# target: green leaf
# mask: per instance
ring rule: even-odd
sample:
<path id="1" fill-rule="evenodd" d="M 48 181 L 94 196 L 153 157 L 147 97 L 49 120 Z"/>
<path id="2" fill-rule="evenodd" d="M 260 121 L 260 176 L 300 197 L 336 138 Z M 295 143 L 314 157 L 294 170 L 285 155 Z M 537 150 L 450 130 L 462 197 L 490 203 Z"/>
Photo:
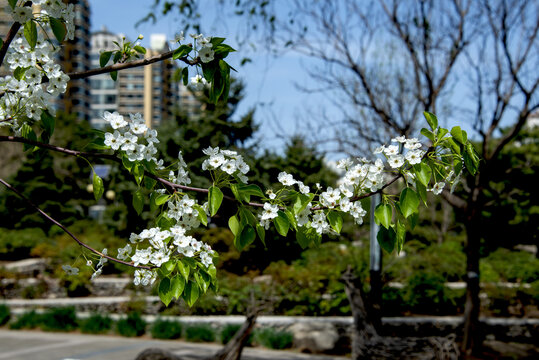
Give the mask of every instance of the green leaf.
<path id="1" fill-rule="evenodd" d="M 208 275 L 202 272 L 200 273 L 195 273 L 195 275 L 194 275 L 199 287 L 202 291 L 202 293 L 206 293 L 207 290 L 209 286 L 210 280 Z"/>
<path id="2" fill-rule="evenodd" d="M 287 209 L 284 211 L 287 216 L 289 222 L 291 227 L 295 230 L 297 229 L 297 222 L 295 216 L 290 210 Z"/>
<path id="3" fill-rule="evenodd" d="M 293 206 L 294 213 L 297 214 L 301 213 L 308 205 L 312 200 L 314 198 L 314 194 L 308 194 L 310 195 L 303 194 L 299 194 L 298 193 Z"/>
<path id="4" fill-rule="evenodd" d="M 185 280 L 186 282 L 189 278 L 190 271 L 190 267 L 186 265 L 180 260 L 178 261 L 177 262 L 177 267 L 179 272 L 183 277 Z"/>
<path id="5" fill-rule="evenodd" d="M 104 139 L 101 135 L 100 137 L 94 139 L 87 145 L 89 149 L 104 150 L 110 149 L 110 146 L 104 144 Z"/>
<path id="6" fill-rule="evenodd" d="M 420 182 L 416 182 L 416 189 L 419 196 L 426 206 L 428 205 L 427 202 L 427 188 Z"/>
<path id="7" fill-rule="evenodd" d="M 205 210 L 200 205 L 196 205 L 194 206 L 197 211 L 198 215 L 197 216 L 200 222 L 205 226 L 209 225 L 208 224 L 208 218 L 207 218 Z"/>
<path id="8" fill-rule="evenodd" d="M 236 216 L 233 216 L 229 218 L 228 224 L 231 231 L 235 236 L 238 235 L 240 228 L 240 224 Z"/>
<path id="9" fill-rule="evenodd" d="M 467 137 L 465 132 L 463 132 L 459 126 L 456 126 L 451 129 L 451 134 L 454 140 L 461 144 L 465 144 L 466 142 L 466 137 Z"/>
<path id="10" fill-rule="evenodd" d="M 37 45 L 37 28 L 35 22 L 31 20 L 28 20 L 24 25 L 24 35 L 32 50 L 35 49 L 36 43 Z"/>
<path id="11" fill-rule="evenodd" d="M 418 212 L 419 200 L 418 196 L 415 191 L 410 188 L 404 188 L 400 195 L 400 208 L 402 213 L 405 218 L 408 218 L 412 214 Z"/>
<path id="12" fill-rule="evenodd" d="M 417 224 L 419 220 L 419 214 L 417 213 L 413 214 L 412 215 L 408 220 L 411 228 L 413 230 Z"/>
<path id="13" fill-rule="evenodd" d="M 239 210 L 241 222 L 243 224 L 249 224 L 254 227 L 255 227 L 258 222 L 257 219 L 250 210 L 243 206 L 241 206 Z"/>
<path id="14" fill-rule="evenodd" d="M 287 235 L 290 226 L 288 218 L 285 213 L 279 210 L 278 212 L 278 216 L 277 217 L 273 219 L 273 221 L 278 233 L 283 237 Z"/>
<path id="15" fill-rule="evenodd" d="M 146 54 L 146 49 L 143 47 L 139 45 L 137 45 L 132 48 L 139 53 L 144 54 Z"/>
<path id="16" fill-rule="evenodd" d="M 29 140 L 37 141 L 37 137 L 33 129 L 26 123 L 25 123 L 20 128 L 22 137 Z M 27 144 L 23 144 L 23 150 L 26 151 L 30 149 L 34 148 L 34 145 Z"/>
<path id="17" fill-rule="evenodd" d="M 327 216 L 328 220 L 331 226 L 337 233 L 341 233 L 343 223 L 343 219 L 340 213 L 336 211 L 328 211 Z"/>
<path id="18" fill-rule="evenodd" d="M 133 167 L 133 174 L 137 184 L 138 185 L 140 186 L 144 176 L 144 167 L 142 164 L 138 163 Z"/>
<path id="19" fill-rule="evenodd" d="M 51 135 L 53 134 L 55 127 L 55 119 L 52 115 L 51 117 L 50 113 L 46 110 L 41 112 L 41 119 L 43 126 L 44 129 Z"/>
<path id="20" fill-rule="evenodd" d="M 53 17 L 49 17 L 50 25 L 53 33 L 56 38 L 59 42 L 62 42 L 65 38 L 67 32 L 66 29 L 65 25 L 62 21 L 58 19 Z"/>
<path id="21" fill-rule="evenodd" d="M 19 81 L 23 79 L 25 72 L 31 67 L 18 67 L 14 70 L 13 75 L 13 77 Z"/>
<path id="22" fill-rule="evenodd" d="M 118 72 L 116 71 L 112 71 L 111 73 L 110 71 L 110 76 L 113 81 L 116 81 L 118 76 Z"/>
<path id="23" fill-rule="evenodd" d="M 220 189 L 214 186 L 213 186 L 209 188 L 208 199 L 210 215 L 212 217 L 216 214 L 218 210 L 221 205 L 223 198 L 223 194 Z"/>
<path id="24" fill-rule="evenodd" d="M 163 278 L 160 282 L 159 286 L 158 291 L 159 296 L 162 302 L 168 307 L 168 306 L 172 300 L 174 295 L 172 290 L 171 283 L 169 278 Z"/>
<path id="25" fill-rule="evenodd" d="M 135 163 L 129 161 L 126 155 L 125 154 L 122 158 L 122 163 L 125 169 L 127 169 L 130 173 Z"/>
<path id="26" fill-rule="evenodd" d="M 166 276 L 170 275 L 176 266 L 176 261 L 174 260 L 169 260 L 161 265 L 160 269 L 162 274 L 165 276 Z"/>
<path id="27" fill-rule="evenodd" d="M 100 67 L 105 67 L 108 63 L 112 55 L 112 51 L 105 51 L 100 54 L 99 61 Z"/>
<path id="28" fill-rule="evenodd" d="M 188 82 L 188 67 L 186 67 L 182 69 L 182 73 L 181 73 L 183 81 L 184 86 L 187 86 Z"/>
<path id="29" fill-rule="evenodd" d="M 306 248 L 310 245 L 312 241 L 312 237 L 308 235 L 308 230 L 309 230 L 306 226 L 302 226 L 301 228 L 300 226 L 296 232 L 296 239 L 301 248 L 304 249 Z"/>
<path id="30" fill-rule="evenodd" d="M 156 201 L 156 197 L 161 195 L 155 192 L 151 192 L 153 193 L 150 193 L 150 211 L 153 212 L 158 209 L 158 207 L 155 202 Z"/>
<path id="31" fill-rule="evenodd" d="M 398 254 L 402 251 L 405 239 L 406 229 L 405 224 L 401 223 L 402 222 L 397 222 L 396 227 L 397 228 L 396 235 L 396 240 L 397 254 Z"/>
<path id="32" fill-rule="evenodd" d="M 142 211 L 144 202 L 144 197 L 140 189 L 133 194 L 132 204 L 138 215 L 140 215 Z"/>
<path id="33" fill-rule="evenodd" d="M 155 186 L 157 183 L 158 182 L 154 179 L 149 177 L 150 176 L 145 176 L 147 177 L 144 177 L 144 185 L 147 190 L 152 190 Z"/>
<path id="34" fill-rule="evenodd" d="M 252 184 L 248 185 L 241 185 L 237 186 L 237 190 L 240 195 L 243 199 L 246 199 L 246 203 L 250 201 L 250 196 L 257 196 L 263 198 L 264 194 L 262 190 L 261 190 L 259 186 Z"/>
<path id="35" fill-rule="evenodd" d="M 101 198 L 104 192 L 104 188 L 103 181 L 94 171 L 93 180 L 93 191 L 96 202 L 97 201 Z"/>
<path id="36" fill-rule="evenodd" d="M 389 253 L 390 253 L 394 250 L 396 242 L 396 234 L 393 228 L 391 227 L 388 229 L 381 227 L 379 230 L 377 235 L 377 239 L 382 249 L 383 249 Z"/>
<path id="37" fill-rule="evenodd" d="M 421 163 L 414 165 L 415 174 L 417 179 L 422 184 L 427 187 L 429 183 L 431 178 L 432 170 L 428 165 L 422 162 Z"/>
<path id="38" fill-rule="evenodd" d="M 254 228 L 249 224 L 248 224 L 243 227 L 243 228 L 239 236 L 236 236 L 234 240 L 234 244 L 238 251 L 241 251 L 246 247 L 252 243 L 256 237 L 256 233 Z"/>
<path id="39" fill-rule="evenodd" d="M 424 116 L 427 121 L 427 122 L 433 131 L 438 127 L 438 122 L 437 117 L 432 113 L 428 112 L 424 111 L 426 112 L 423 112 Z"/>
<path id="40" fill-rule="evenodd" d="M 181 45 L 180 47 L 173 51 L 173 60 L 176 60 L 183 57 L 187 55 L 192 51 L 192 47 L 191 47 L 187 45 Z"/>
<path id="41" fill-rule="evenodd" d="M 8 0 L 8 2 L 11 8 L 14 9 L 18 1 L 19 0 Z"/>
<path id="42" fill-rule="evenodd" d="M 161 205 L 167 202 L 172 196 L 173 195 L 163 194 L 159 194 L 158 196 L 157 194 L 155 201 L 156 205 L 160 206 Z"/>
<path id="43" fill-rule="evenodd" d="M 375 212 L 375 218 L 379 221 L 381 225 L 387 229 L 390 226 L 392 218 L 392 207 L 388 204 L 380 204 L 376 207 Z"/>
<path id="44" fill-rule="evenodd" d="M 185 280 L 182 276 L 178 275 L 177 275 L 172 278 L 171 285 L 171 290 L 173 297 L 179 299 L 185 287 Z"/>
<path id="45" fill-rule="evenodd" d="M 265 229 L 262 225 L 258 224 L 256 224 L 256 229 L 257 233 L 263 244 L 266 248 L 265 237 Z"/>
<path id="46" fill-rule="evenodd" d="M 193 281 L 189 281 L 185 286 L 184 292 L 182 296 L 189 307 L 190 307 L 195 303 L 199 296 L 199 289 L 198 285 L 194 282 Z"/>
<path id="47" fill-rule="evenodd" d="M 429 130 L 425 128 L 422 128 L 420 132 L 421 134 L 429 139 L 433 142 L 435 141 L 435 137 L 434 133 Z"/>

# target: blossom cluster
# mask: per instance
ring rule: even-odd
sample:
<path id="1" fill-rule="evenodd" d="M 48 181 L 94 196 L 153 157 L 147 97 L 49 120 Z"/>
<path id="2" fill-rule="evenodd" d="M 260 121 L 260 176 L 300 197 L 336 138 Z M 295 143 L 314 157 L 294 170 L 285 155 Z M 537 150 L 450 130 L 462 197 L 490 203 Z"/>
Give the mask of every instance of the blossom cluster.
<path id="1" fill-rule="evenodd" d="M 210 147 L 202 151 L 206 155 L 210 157 L 202 162 L 202 170 L 220 170 L 230 175 L 237 177 L 242 183 L 246 184 L 249 181 L 246 175 L 250 169 L 249 165 L 242 159 L 244 158 L 235 151 L 227 150 L 223 150 L 218 147 L 214 148 Z"/>
<path id="2" fill-rule="evenodd" d="M 130 114 L 130 121 L 125 120 L 125 118 L 117 112 L 112 113 L 104 112 L 104 120 L 109 123 L 114 130 L 113 134 L 109 132 L 105 133 L 105 138 L 104 143 L 112 149 L 121 151 L 125 153 L 129 161 L 134 162 L 144 160 L 155 163 L 158 169 L 163 169 L 163 159 L 158 160 L 154 155 L 158 152 L 154 145 L 159 142 L 157 135 L 157 131 L 147 127 L 144 120 L 140 114 Z M 146 144 L 141 143 L 138 141 L 145 141 Z"/>
<path id="3" fill-rule="evenodd" d="M 51 99 L 65 92 L 69 78 L 55 62 L 56 49 L 49 41 L 45 41 L 43 34 L 38 32 L 34 50 L 23 35 L 21 29 L 9 48 L 5 60 L 9 69 L 14 73 L 0 79 L 0 90 L 3 94 L 0 100 L 0 126 L 10 126 L 15 135 L 20 135 L 24 122 L 19 122 L 22 117 L 37 121 L 40 119 L 43 109 L 54 113 Z M 23 23 L 34 19 L 39 22 L 45 22 L 52 17 L 63 20 L 66 25 L 67 39 L 73 39 L 74 33 L 74 17 L 73 4 L 67 5 L 58 0 L 35 0 L 34 4 L 39 5 L 40 13 L 34 14 L 32 7 L 22 6 L 15 6 L 11 13 L 14 20 Z M 48 78 L 48 85 L 41 83 L 44 77 Z"/>

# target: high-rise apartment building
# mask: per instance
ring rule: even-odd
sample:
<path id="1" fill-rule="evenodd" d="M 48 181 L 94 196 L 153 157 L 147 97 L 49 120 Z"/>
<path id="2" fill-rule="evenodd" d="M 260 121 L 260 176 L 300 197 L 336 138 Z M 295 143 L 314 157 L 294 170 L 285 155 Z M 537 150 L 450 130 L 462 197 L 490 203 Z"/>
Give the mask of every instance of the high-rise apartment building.
<path id="1" fill-rule="evenodd" d="M 90 78 L 90 91 L 91 95 L 90 114 L 90 123 L 93 128 L 103 128 L 107 125 L 103 118 L 103 113 L 107 111 L 111 112 L 118 111 L 118 83 L 111 79 L 110 74 L 99 74 Z M 113 41 L 120 43 L 122 36 L 108 31 L 104 26 L 100 31 L 92 33 L 91 38 L 91 44 L 90 59 L 92 68 L 96 68 L 100 66 L 99 58 L 102 51 L 111 51 L 117 48 Z"/>
<path id="2" fill-rule="evenodd" d="M 90 9 L 88 0 L 64 0 L 64 2 L 74 4 L 75 16 L 75 36 L 74 40 L 65 41 L 59 53 L 59 59 L 65 73 L 78 72 L 86 71 L 90 69 Z M 58 103 L 58 108 L 70 114 L 76 114 L 78 120 L 90 121 L 90 78 L 74 80 L 68 82 L 66 91 Z"/>
<path id="3" fill-rule="evenodd" d="M 137 112 L 141 113 L 146 121 L 146 125 L 150 127 L 158 126 L 164 120 L 173 116 L 173 111 L 178 102 L 178 84 L 174 82 L 172 78 L 175 70 L 175 66 L 173 60 L 165 60 L 147 66 L 128 69 L 119 72 L 118 81 L 118 109 L 121 114 L 135 113 Z M 170 50 L 169 49 L 165 34 L 152 34 L 150 37 L 150 45 L 144 57 L 150 57 Z"/>

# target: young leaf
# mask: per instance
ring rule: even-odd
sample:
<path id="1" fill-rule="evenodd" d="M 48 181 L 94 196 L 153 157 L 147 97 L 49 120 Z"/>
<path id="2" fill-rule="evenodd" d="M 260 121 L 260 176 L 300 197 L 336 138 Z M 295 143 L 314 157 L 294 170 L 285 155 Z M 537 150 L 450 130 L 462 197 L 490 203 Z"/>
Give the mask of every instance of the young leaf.
<path id="1" fill-rule="evenodd" d="M 400 208 L 402 213 L 405 218 L 408 218 L 412 214 L 418 212 L 419 203 L 419 199 L 415 191 L 409 188 L 404 188 L 400 195 Z"/>
<path id="2" fill-rule="evenodd" d="M 182 261 L 178 260 L 177 263 L 177 267 L 179 272 L 183 277 L 185 280 L 186 282 L 189 278 L 190 270 L 190 267 L 184 264 Z"/>
<path id="3" fill-rule="evenodd" d="M 41 116 L 41 120 L 43 124 L 43 128 L 52 136 L 53 133 L 55 128 L 55 119 L 54 117 L 50 115 L 48 111 L 42 111 Z"/>
<path id="4" fill-rule="evenodd" d="M 112 71 L 111 73 L 110 71 L 110 76 L 113 81 L 116 81 L 118 76 L 118 72 L 116 71 Z"/>
<path id="5" fill-rule="evenodd" d="M 188 67 L 184 67 L 186 68 L 183 68 L 181 73 L 184 86 L 187 86 L 188 82 Z"/>
<path id="6" fill-rule="evenodd" d="M 195 205 L 194 207 L 197 211 L 198 215 L 197 216 L 200 222 L 205 226 L 209 225 L 208 224 L 208 219 L 206 213 L 203 208 L 199 205 Z"/>
<path id="7" fill-rule="evenodd" d="M 301 227 L 300 226 L 296 232 L 296 239 L 301 248 L 304 249 L 308 247 L 311 243 L 312 241 L 312 237 L 308 236 L 307 232 L 307 228 L 304 226 Z"/>
<path id="8" fill-rule="evenodd" d="M 94 172 L 93 179 L 93 188 L 94 196 L 97 202 L 101 198 L 104 192 L 103 180 Z"/>
<path id="9" fill-rule="evenodd" d="M 258 224 L 256 224 L 256 229 L 257 233 L 263 244 L 266 248 L 265 237 L 265 229 L 262 225 Z"/>
<path id="10" fill-rule="evenodd" d="M 137 184 L 138 185 L 140 186 L 144 176 L 144 166 L 141 164 L 136 164 L 133 168 L 133 174 Z"/>
<path id="11" fill-rule="evenodd" d="M 332 211 L 328 212 L 327 217 L 332 228 L 338 233 L 340 233 L 342 229 L 343 221 L 342 217 L 340 213 L 336 211 Z"/>
<path id="12" fill-rule="evenodd" d="M 273 221 L 278 233 L 283 237 L 287 235 L 289 228 L 289 222 L 288 218 L 284 212 L 280 211 L 278 211 L 278 215 Z"/>
<path id="13" fill-rule="evenodd" d="M 142 193 L 140 189 L 133 194 L 133 197 L 132 204 L 138 215 L 140 215 L 142 211 L 144 202 L 144 198 Z"/>
<path id="14" fill-rule="evenodd" d="M 421 134 L 429 139 L 434 143 L 435 137 L 434 133 L 429 130 L 425 128 L 422 128 L 420 132 Z"/>
<path id="15" fill-rule="evenodd" d="M 382 249 L 386 250 L 389 254 L 390 253 L 394 250 L 396 241 L 396 234 L 393 228 L 389 227 L 388 229 L 381 227 L 378 232 L 377 237 L 377 239 Z"/>
<path id="16" fill-rule="evenodd" d="M 243 228 L 239 236 L 236 236 L 234 240 L 234 244 L 238 251 L 241 251 L 246 247 L 252 243 L 256 237 L 256 233 L 253 227 L 249 224 L 248 224 L 243 227 Z"/>
<path id="17" fill-rule="evenodd" d="M 376 207 L 375 212 L 375 218 L 379 221 L 381 225 L 387 229 L 390 226 L 392 218 L 392 207 L 388 204 L 380 204 Z"/>
<path id="18" fill-rule="evenodd" d="M 146 54 L 146 49 L 143 47 L 139 45 L 137 45 L 133 47 L 134 50 L 141 54 Z"/>
<path id="19" fill-rule="evenodd" d="M 24 123 L 21 127 L 21 136 L 26 139 L 37 141 L 37 137 L 33 129 L 26 123 Z M 29 149 L 33 148 L 35 146 L 28 144 L 23 144 L 23 150 L 26 151 Z"/>
<path id="20" fill-rule="evenodd" d="M 152 190 L 157 183 L 158 182 L 154 179 L 149 177 L 149 176 L 145 176 L 147 177 L 144 177 L 144 187 L 148 190 Z"/>
<path id="21" fill-rule="evenodd" d="M 432 170 L 428 165 L 423 163 L 420 163 L 415 165 L 414 164 L 414 168 L 417 179 L 425 186 L 428 186 L 431 177 L 432 171 Z"/>
<path id="22" fill-rule="evenodd" d="M 397 222 L 396 229 L 397 227 L 396 236 L 396 240 L 397 254 L 399 254 L 402 250 L 404 243 L 405 239 L 406 229 L 405 224 L 401 223 L 402 222 Z"/>
<path id="23" fill-rule="evenodd" d="M 105 51 L 101 53 L 99 59 L 100 67 L 105 67 L 108 63 L 112 55 L 112 51 Z"/>
<path id="24" fill-rule="evenodd" d="M 451 134 L 454 140 L 461 144 L 465 144 L 466 143 L 466 139 L 463 137 L 465 136 L 463 132 L 459 126 L 456 126 L 451 129 Z"/>
<path id="25" fill-rule="evenodd" d="M 437 117 L 432 113 L 428 112 L 424 111 L 426 112 L 423 112 L 424 116 L 427 121 L 427 122 L 433 131 L 438 127 L 438 122 Z"/>
<path id="26" fill-rule="evenodd" d="M 160 298 L 163 303 L 168 307 L 169 303 L 172 301 L 173 297 L 173 291 L 172 291 L 170 279 L 165 277 L 161 280 L 159 285 L 158 292 Z"/>
<path id="27" fill-rule="evenodd" d="M 208 199 L 210 215 L 212 217 L 216 214 L 222 202 L 223 198 L 223 194 L 220 189 L 214 186 L 213 186 L 209 188 Z"/>
<path id="28" fill-rule="evenodd" d="M 192 49 L 193 48 L 187 45 L 181 45 L 180 47 L 173 51 L 173 60 L 176 60 L 187 55 L 191 52 Z"/>
<path id="29" fill-rule="evenodd" d="M 35 22 L 31 20 L 29 20 L 24 24 L 24 28 L 23 32 L 26 39 L 32 50 L 35 48 L 37 41 L 37 28 Z"/>
<path id="30" fill-rule="evenodd" d="M 184 292 L 182 295 L 188 306 L 190 307 L 195 303 L 199 296 L 199 289 L 198 284 L 192 281 L 190 281 L 186 283 L 185 287 Z"/>
<path id="31" fill-rule="evenodd" d="M 233 216 L 229 218 L 228 224 L 231 231 L 235 236 L 239 234 L 238 233 L 240 229 L 240 224 L 236 216 Z"/>
<path id="32" fill-rule="evenodd" d="M 65 25 L 62 21 L 58 19 L 53 17 L 49 17 L 50 25 L 54 35 L 59 42 L 62 42 L 65 38 L 67 32 L 66 29 Z"/>
<path id="33" fill-rule="evenodd" d="M 171 281 L 171 290 L 173 297 L 179 299 L 185 287 L 185 280 L 182 276 L 178 275 L 174 276 Z"/>

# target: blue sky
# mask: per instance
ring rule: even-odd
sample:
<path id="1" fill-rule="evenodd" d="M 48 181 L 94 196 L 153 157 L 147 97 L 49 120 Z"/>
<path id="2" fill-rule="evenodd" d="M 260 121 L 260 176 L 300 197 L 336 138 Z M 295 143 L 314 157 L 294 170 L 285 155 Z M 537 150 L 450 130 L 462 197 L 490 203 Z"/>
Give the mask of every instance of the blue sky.
<path id="1" fill-rule="evenodd" d="M 243 80 L 246 86 L 246 96 L 238 110 L 238 114 L 243 114 L 250 108 L 257 106 L 256 118 L 261 127 L 257 135 L 263 147 L 278 150 L 282 149 L 285 137 L 300 131 L 294 119 L 300 117 L 304 110 L 304 104 L 309 102 L 311 97 L 316 104 L 316 95 L 309 96 L 297 89 L 293 83 L 298 82 L 303 84 L 310 81 L 303 71 L 300 57 L 292 53 L 286 54 L 277 58 L 264 53 L 252 53 L 238 52 L 229 55 L 228 62 L 238 70 L 237 77 Z M 153 0 L 90 0 L 91 12 L 91 27 L 93 32 L 99 30 L 105 25 L 110 32 L 123 33 L 132 40 L 142 33 L 145 37 L 142 45 L 148 46 L 150 34 L 155 33 L 165 33 L 170 40 L 179 31 L 178 26 L 173 17 L 166 17 L 161 19 L 155 24 L 148 22 L 142 24 L 137 28 L 133 25 L 150 11 Z M 234 24 L 229 22 L 224 24 L 213 21 L 213 16 L 209 15 L 210 25 L 203 29 L 206 35 L 225 37 L 230 45 L 237 48 L 234 42 Z M 241 59 L 247 55 L 253 61 L 240 67 Z"/>

